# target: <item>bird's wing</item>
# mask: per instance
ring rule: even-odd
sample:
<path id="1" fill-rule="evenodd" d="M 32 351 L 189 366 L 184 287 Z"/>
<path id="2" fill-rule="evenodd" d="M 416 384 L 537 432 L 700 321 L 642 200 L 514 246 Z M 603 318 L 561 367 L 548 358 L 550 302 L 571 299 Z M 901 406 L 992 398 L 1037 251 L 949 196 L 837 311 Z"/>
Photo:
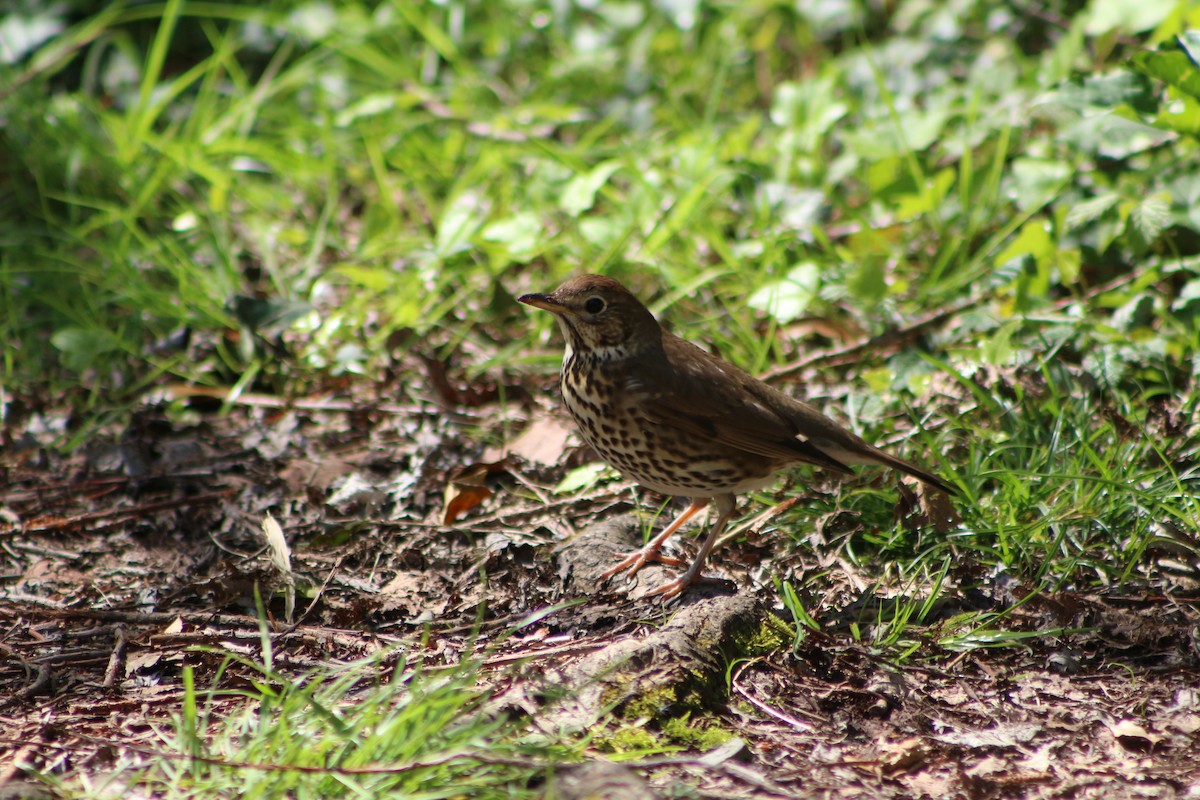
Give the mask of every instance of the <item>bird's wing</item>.
<path id="1" fill-rule="evenodd" d="M 675 427 L 695 436 L 711 439 L 726 446 L 786 461 L 805 462 L 846 473 L 852 472 L 847 466 L 808 441 L 815 435 L 829 430 L 818 423 L 826 418 L 813 408 L 804 406 L 815 417 L 806 431 L 796 424 L 786 403 L 796 403 L 741 370 L 666 332 L 663 341 L 666 364 L 657 359 L 639 362 L 630 369 L 626 388 L 637 398 L 636 406 L 649 423 Z M 837 426 L 831 419 L 826 425 Z"/>

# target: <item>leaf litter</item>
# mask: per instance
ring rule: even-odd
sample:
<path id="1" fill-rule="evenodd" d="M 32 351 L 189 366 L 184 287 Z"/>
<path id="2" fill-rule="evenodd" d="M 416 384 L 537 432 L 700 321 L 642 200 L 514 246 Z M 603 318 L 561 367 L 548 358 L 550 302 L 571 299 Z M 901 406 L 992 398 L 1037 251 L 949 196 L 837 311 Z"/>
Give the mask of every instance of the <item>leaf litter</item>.
<path id="1" fill-rule="evenodd" d="M 568 672 L 583 653 L 645 635 L 671 613 L 654 601 L 629 600 L 622 588 L 581 585 L 578 538 L 630 508 L 630 486 L 596 474 L 563 492 L 563 480 L 596 462 L 548 400 L 502 405 L 435 370 L 440 400 L 403 405 L 367 401 L 288 408 L 237 404 L 229 414 L 171 416 L 159 404 L 140 407 L 126 426 L 102 431 L 85 448 L 65 456 L 45 446 L 59 425 L 51 419 L 4 454 L 0 528 L 0 648 L 0 760 L 64 774 L 110 769 L 121 746 L 154 747 L 152 732 L 178 706 L 183 666 L 211 678 L 223 652 L 257 658 L 261 647 L 256 592 L 269 614 L 276 668 L 300 672 L 325 662 L 358 658 L 400 641 L 421 648 L 426 665 L 452 665 L 473 654 L 495 667 L 482 676 L 508 688 L 522 679 L 502 666 L 531 658 L 541 672 Z M 951 572 L 959 607 L 935 608 L 919 627 L 928 657 L 894 664 L 854 638 L 851 621 L 880 615 L 900 598 L 840 556 L 814 563 L 757 533 L 778 511 L 760 509 L 724 563 L 742 592 L 784 617 L 771 577 L 823 573 L 826 589 L 811 607 L 823 628 L 733 668 L 726 698 L 705 711 L 746 746 L 746 761 L 681 759 L 650 769 L 653 785 L 690 785 L 699 796 L 1050 797 L 1199 797 L 1200 789 L 1200 617 L 1194 580 L 1112 592 L 1040 594 L 965 567 Z M 1002 623 L 1012 631 L 1042 631 L 1007 648 L 975 647 L 956 653 L 938 645 L 938 624 L 968 610 L 1007 606 L 1025 597 Z M 828 542 L 861 525 L 843 511 L 830 511 L 814 536 Z M 516 430 L 507 447 L 485 447 L 465 430 Z M 535 629 L 506 635 L 522 618 L 546 608 Z M 1170 411 L 1162 411 L 1161 425 L 1179 427 Z M 479 491 L 466 503 L 456 483 Z M 42 748 L 50 724 L 56 747 Z"/>

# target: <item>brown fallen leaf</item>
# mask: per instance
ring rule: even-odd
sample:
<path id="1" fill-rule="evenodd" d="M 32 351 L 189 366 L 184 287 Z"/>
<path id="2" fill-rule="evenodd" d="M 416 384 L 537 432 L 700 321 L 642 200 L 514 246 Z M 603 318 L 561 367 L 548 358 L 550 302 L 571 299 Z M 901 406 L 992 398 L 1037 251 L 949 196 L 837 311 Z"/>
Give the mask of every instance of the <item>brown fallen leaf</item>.
<path id="1" fill-rule="evenodd" d="M 451 475 L 444 493 L 443 525 L 450 525 L 468 511 L 492 497 L 493 491 L 487 484 L 487 480 L 507 468 L 506 460 L 502 459 L 494 462 L 479 462 L 462 468 Z"/>
<path id="2" fill-rule="evenodd" d="M 356 466 L 352 463 L 338 458 L 314 460 L 300 458 L 288 462 L 278 473 L 280 478 L 286 482 L 290 491 L 299 494 L 311 488 L 319 493 L 325 493 L 340 478 L 352 472 Z"/>
<path id="3" fill-rule="evenodd" d="M 884 774 L 895 774 L 901 772 L 911 772 L 926 765 L 932 751 L 928 744 L 919 737 L 907 737 L 898 741 L 880 743 L 880 753 L 879 764 Z"/>
<path id="4" fill-rule="evenodd" d="M 575 426 L 565 418 L 558 416 L 543 416 L 533 421 L 517 436 L 505 445 L 489 447 L 482 455 L 483 461 L 498 460 L 508 455 L 517 455 L 532 463 L 550 466 L 558 464 Z"/>
<path id="5" fill-rule="evenodd" d="M 521 456 L 531 462 L 546 465 L 554 465 L 558 463 L 566 446 L 569 436 L 574 432 L 574 426 L 561 417 L 547 416 L 533 422 L 509 445 L 509 452 Z"/>
<path id="6" fill-rule="evenodd" d="M 1116 740 L 1127 750 L 1137 753 L 1145 753 L 1151 750 L 1163 740 L 1163 736 L 1150 733 L 1142 726 L 1130 720 L 1123 720 L 1109 726 L 1110 731 Z"/>
<path id="7" fill-rule="evenodd" d="M 898 498 L 894 511 L 894 518 L 908 528 L 913 529 L 931 524 L 939 533 L 946 533 L 954 529 L 961 518 L 946 494 L 940 490 L 932 489 L 907 478 L 899 484 Z"/>
<path id="8" fill-rule="evenodd" d="M 866 340 L 866 330 L 849 318 L 841 319 L 830 317 L 811 317 L 794 322 L 786 326 L 782 336 L 789 340 L 795 340 L 815 335 L 822 336 L 831 340 L 837 345 L 843 346 Z"/>

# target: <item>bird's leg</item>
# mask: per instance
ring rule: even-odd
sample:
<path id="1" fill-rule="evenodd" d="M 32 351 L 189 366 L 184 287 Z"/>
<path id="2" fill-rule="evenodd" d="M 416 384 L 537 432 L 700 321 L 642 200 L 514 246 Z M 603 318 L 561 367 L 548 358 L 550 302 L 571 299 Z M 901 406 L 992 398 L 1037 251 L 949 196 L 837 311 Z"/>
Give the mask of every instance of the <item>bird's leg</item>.
<path id="1" fill-rule="evenodd" d="M 667 539 L 692 517 L 709 504 L 709 498 L 696 498 L 676 519 L 646 545 L 630 554 L 619 563 L 602 574 L 599 579 L 605 580 L 624 571 L 628 571 L 630 579 L 648 563 L 663 563 L 675 566 L 682 566 L 683 562 L 678 559 L 662 556 L 661 550 Z"/>
<path id="2" fill-rule="evenodd" d="M 731 494 L 717 495 L 715 500 L 719 515 L 712 528 L 704 540 L 697 554 L 684 574 L 668 582 L 648 593 L 648 595 L 660 595 L 668 599 L 680 594 L 693 584 L 702 580 L 701 575 L 706 560 L 732 516 L 736 506 L 735 496 Z"/>

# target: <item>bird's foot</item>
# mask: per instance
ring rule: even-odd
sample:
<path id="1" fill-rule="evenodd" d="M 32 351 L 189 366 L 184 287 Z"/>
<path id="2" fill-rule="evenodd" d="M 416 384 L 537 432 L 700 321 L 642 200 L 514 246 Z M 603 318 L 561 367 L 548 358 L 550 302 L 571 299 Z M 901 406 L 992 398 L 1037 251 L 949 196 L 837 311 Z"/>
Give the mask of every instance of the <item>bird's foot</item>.
<path id="1" fill-rule="evenodd" d="M 623 572 L 628 572 L 628 578 L 634 577 L 642 568 L 651 563 L 659 563 L 671 566 L 683 566 L 686 562 L 679 559 L 663 555 L 659 547 L 646 546 L 631 553 L 616 565 L 601 574 L 600 580 L 606 580 Z"/>
<path id="2" fill-rule="evenodd" d="M 675 597 L 683 593 L 694 581 L 685 580 L 684 576 L 680 576 L 665 583 L 647 593 L 646 597 L 660 596 L 665 600 Z"/>
<path id="3" fill-rule="evenodd" d="M 680 595 L 690 587 L 699 584 L 707 584 L 726 587 L 730 585 L 730 581 L 703 576 L 698 574 L 692 575 L 690 571 L 683 575 L 667 582 L 647 593 L 645 597 L 660 596 L 665 600 Z"/>

